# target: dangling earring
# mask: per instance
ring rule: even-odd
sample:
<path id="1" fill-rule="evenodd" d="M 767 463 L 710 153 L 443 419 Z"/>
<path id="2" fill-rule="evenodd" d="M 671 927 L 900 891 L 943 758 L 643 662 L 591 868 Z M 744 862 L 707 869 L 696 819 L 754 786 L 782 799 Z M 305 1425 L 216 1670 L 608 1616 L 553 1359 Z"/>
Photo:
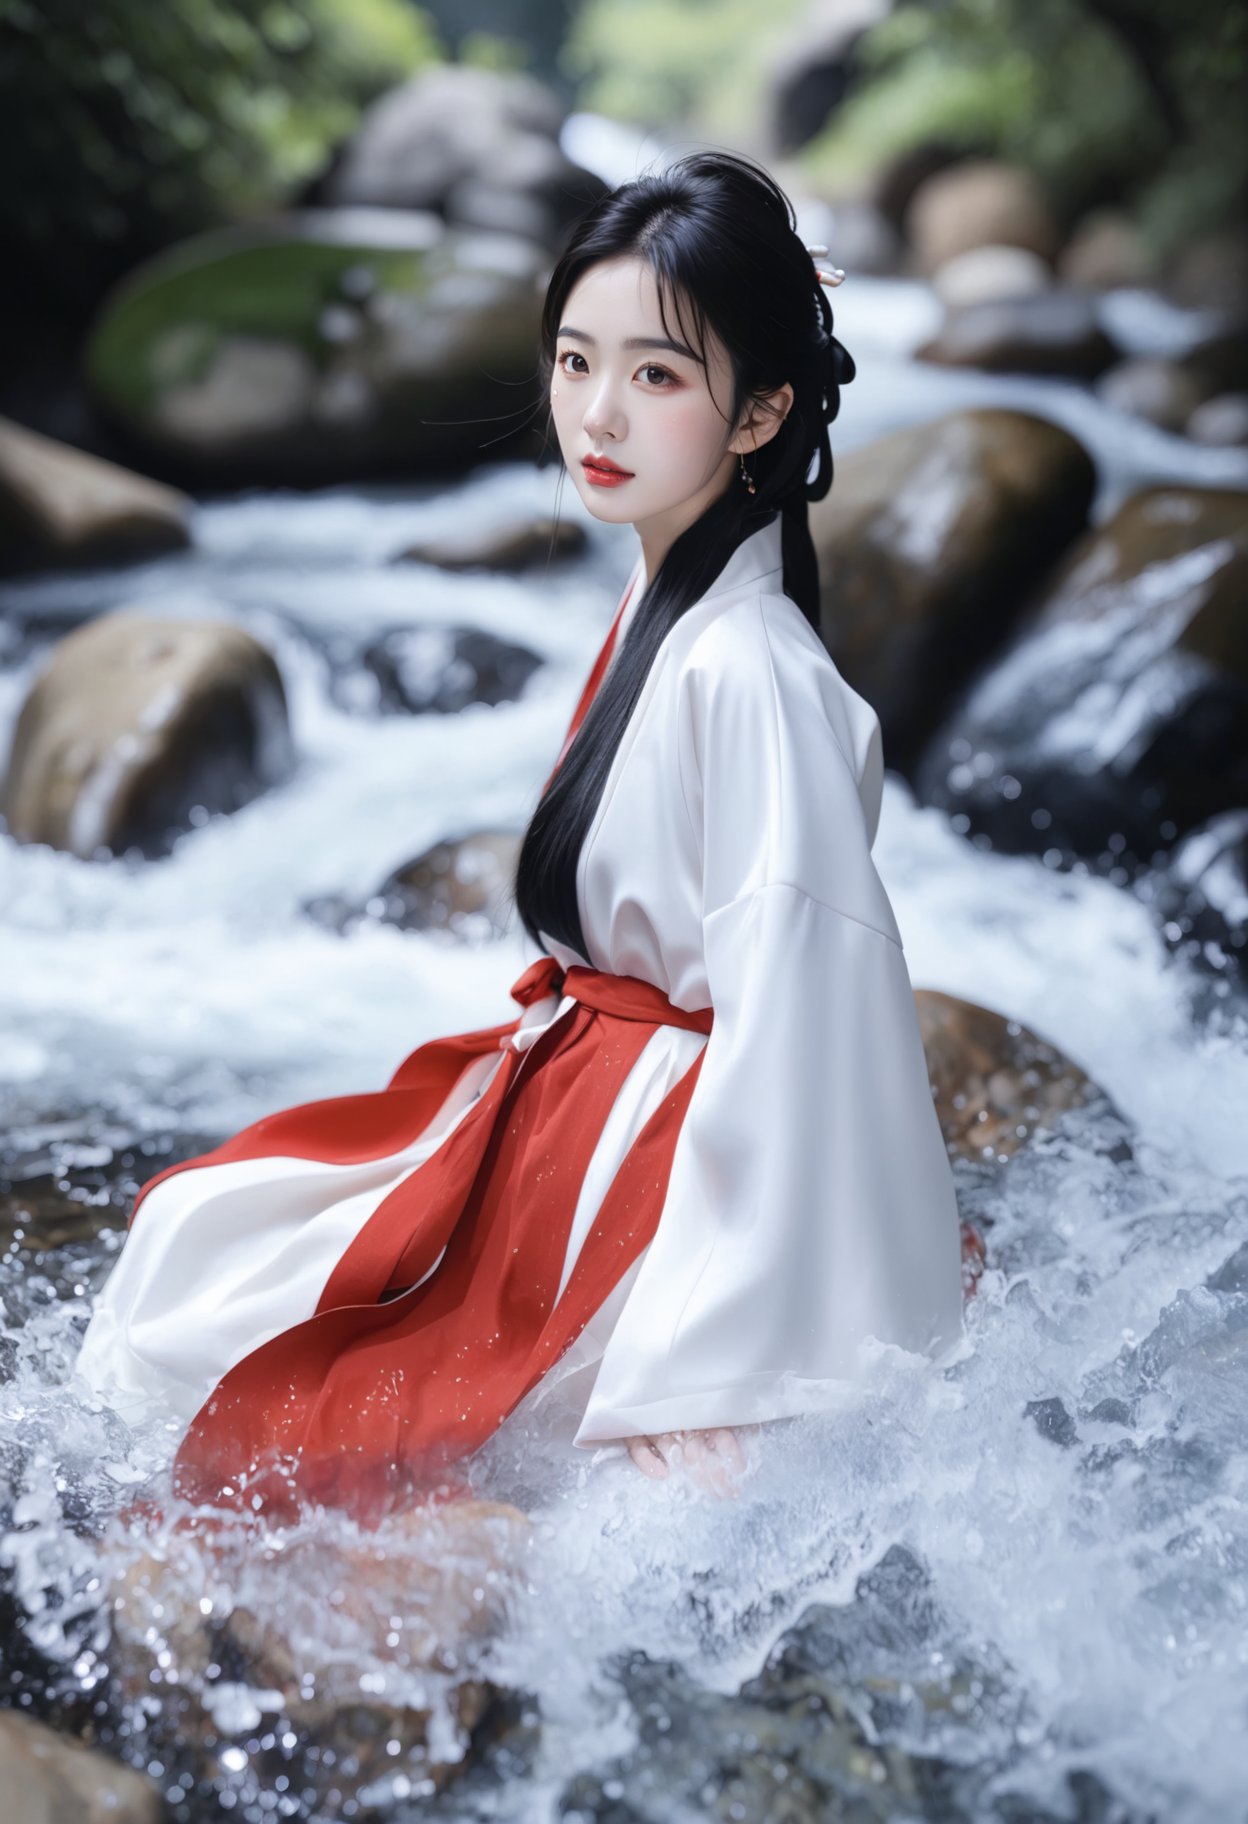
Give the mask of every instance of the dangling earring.
<path id="1" fill-rule="evenodd" d="M 749 493 L 753 495 L 757 492 L 754 477 L 747 471 L 744 460 L 744 455 L 742 451 L 739 455 L 740 473 L 741 479 L 747 484 Z"/>

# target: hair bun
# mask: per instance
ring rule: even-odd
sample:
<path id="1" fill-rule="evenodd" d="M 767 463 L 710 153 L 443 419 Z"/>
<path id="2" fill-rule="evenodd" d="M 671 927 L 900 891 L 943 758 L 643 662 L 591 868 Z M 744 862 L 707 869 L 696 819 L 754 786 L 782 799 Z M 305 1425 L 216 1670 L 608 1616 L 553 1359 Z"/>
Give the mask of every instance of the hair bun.
<path id="1" fill-rule="evenodd" d="M 832 383 L 838 386 L 847 384 L 854 379 L 856 372 L 856 365 L 851 354 L 835 335 L 830 335 L 826 352 L 829 375 Z"/>

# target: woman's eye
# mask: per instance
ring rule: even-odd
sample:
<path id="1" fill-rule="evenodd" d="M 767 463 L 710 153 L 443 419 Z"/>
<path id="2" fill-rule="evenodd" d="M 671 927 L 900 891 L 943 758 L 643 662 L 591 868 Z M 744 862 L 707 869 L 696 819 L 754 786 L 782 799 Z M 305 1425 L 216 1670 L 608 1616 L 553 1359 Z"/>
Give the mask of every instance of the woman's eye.
<path id="1" fill-rule="evenodd" d="M 666 370 L 657 364 L 649 363 L 637 370 L 648 377 L 647 384 L 651 390 L 664 390 L 667 386 L 675 384 L 674 377 Z M 572 360 L 584 361 L 583 355 L 578 350 L 564 350 L 559 352 L 556 362 L 557 367 L 565 373 L 581 373 L 581 369 L 570 369 L 563 364 Z M 657 376 L 657 380 L 650 377 Z"/>

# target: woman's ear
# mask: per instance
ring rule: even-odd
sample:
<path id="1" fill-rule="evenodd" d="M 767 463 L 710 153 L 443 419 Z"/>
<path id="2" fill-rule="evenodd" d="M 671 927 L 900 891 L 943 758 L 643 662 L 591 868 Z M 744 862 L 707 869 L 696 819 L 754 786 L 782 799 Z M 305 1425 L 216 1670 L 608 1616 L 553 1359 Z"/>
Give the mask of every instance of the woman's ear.
<path id="1" fill-rule="evenodd" d="M 742 427 L 729 446 L 733 453 L 750 453 L 768 442 L 776 435 L 793 404 L 794 392 L 791 384 L 787 382 L 771 393 L 750 401 Z"/>

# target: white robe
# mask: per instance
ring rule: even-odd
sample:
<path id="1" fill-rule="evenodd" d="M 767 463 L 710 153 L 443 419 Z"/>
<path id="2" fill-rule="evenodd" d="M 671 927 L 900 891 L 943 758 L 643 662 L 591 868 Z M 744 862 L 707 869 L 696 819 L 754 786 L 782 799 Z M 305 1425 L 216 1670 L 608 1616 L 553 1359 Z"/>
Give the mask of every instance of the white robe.
<path id="1" fill-rule="evenodd" d="M 559 1287 L 561 1292 L 610 1181 L 649 1116 L 706 1046 L 707 1051 L 676 1145 L 657 1232 L 568 1351 L 531 1391 L 525 1409 L 545 1408 L 581 1448 L 654 1432 L 757 1422 L 837 1406 L 866 1371 L 878 1343 L 942 1360 L 962 1341 L 960 1230 L 952 1174 L 933 1102 L 900 931 L 871 856 L 884 779 L 879 719 L 846 682 L 783 584 L 779 518 L 747 540 L 660 647 L 620 744 L 578 863 L 578 896 L 588 958 L 542 935 L 555 959 L 650 980 L 682 1009 L 714 1008 L 711 1036 L 671 1026 L 657 1029 L 617 1095 L 582 1184 Z M 150 1191 L 92 1315 L 76 1368 L 94 1391 L 133 1415 L 154 1401 L 189 1421 L 227 1368 L 271 1336 L 311 1315 L 338 1257 L 391 1188 L 441 1145 L 501 1060 L 472 1064 L 423 1135 L 391 1159 L 346 1166 L 275 1157 L 177 1171 Z M 574 1005 L 569 997 L 530 1005 L 512 1042 L 522 1051 Z M 614 655 L 640 602 L 646 576 L 639 560 Z"/>

